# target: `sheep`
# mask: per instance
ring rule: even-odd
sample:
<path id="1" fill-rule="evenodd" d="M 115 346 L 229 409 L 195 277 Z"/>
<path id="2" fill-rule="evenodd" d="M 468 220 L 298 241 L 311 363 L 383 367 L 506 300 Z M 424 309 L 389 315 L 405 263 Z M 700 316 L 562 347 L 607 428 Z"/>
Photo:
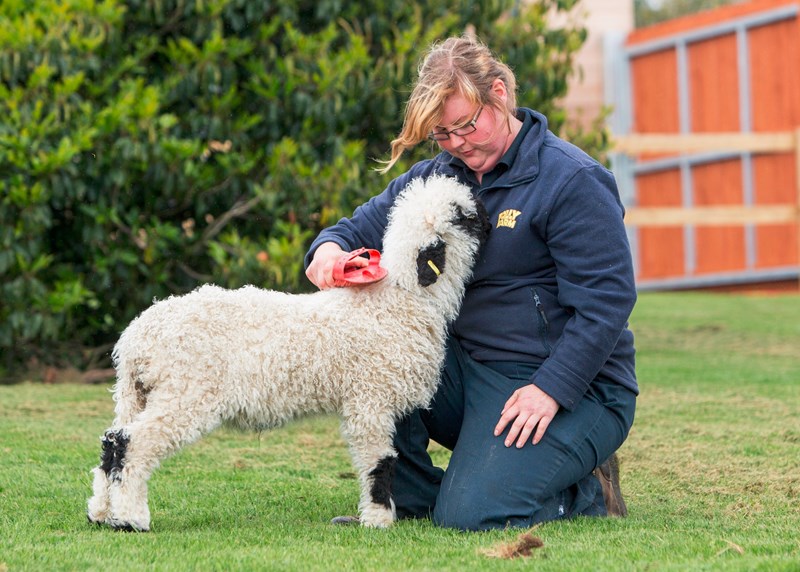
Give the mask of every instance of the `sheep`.
<path id="1" fill-rule="evenodd" d="M 116 418 L 102 437 L 100 464 L 93 469 L 92 497 L 88 500 L 88 521 L 127 531 L 149 531 L 151 520 L 147 499 L 147 481 L 162 460 L 226 422 L 256 431 L 273 428 L 302 415 L 321 412 L 340 414 L 341 428 L 360 482 L 359 514 L 363 526 L 386 528 L 396 519 L 390 483 L 397 455 L 392 444 L 396 420 L 414 409 L 427 406 L 433 397 L 443 362 L 448 325 L 457 315 L 473 265 L 490 228 L 485 209 L 466 186 L 451 178 L 438 175 L 412 180 L 398 196 L 390 212 L 384 236 L 382 265 L 388 273 L 385 279 L 368 285 L 327 290 L 306 294 L 291 294 L 246 286 L 234 291 L 207 284 L 187 294 L 156 302 L 133 320 L 121 335 L 112 352 L 117 377 L 113 392 Z"/>

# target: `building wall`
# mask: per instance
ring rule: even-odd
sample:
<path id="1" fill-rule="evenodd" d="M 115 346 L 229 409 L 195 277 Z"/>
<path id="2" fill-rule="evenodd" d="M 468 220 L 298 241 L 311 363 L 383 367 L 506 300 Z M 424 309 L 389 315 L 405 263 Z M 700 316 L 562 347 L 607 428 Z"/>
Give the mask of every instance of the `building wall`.
<path id="1" fill-rule="evenodd" d="M 607 100 L 606 93 L 610 86 L 606 85 L 606 76 L 607 58 L 614 55 L 609 53 L 612 45 L 616 43 L 622 46 L 625 36 L 634 29 L 634 13 L 633 0 L 582 0 L 571 15 L 579 18 L 588 31 L 587 41 L 577 55 L 576 65 L 579 73 L 571 79 L 568 93 L 563 102 L 568 114 L 569 120 L 588 126 L 600 113 Z"/>

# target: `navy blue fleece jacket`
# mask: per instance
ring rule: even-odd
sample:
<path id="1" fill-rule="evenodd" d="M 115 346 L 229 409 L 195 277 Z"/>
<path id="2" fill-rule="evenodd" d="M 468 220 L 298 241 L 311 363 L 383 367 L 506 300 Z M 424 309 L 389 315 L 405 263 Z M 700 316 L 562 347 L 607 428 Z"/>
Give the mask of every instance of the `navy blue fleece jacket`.
<path id="1" fill-rule="evenodd" d="M 639 393 L 635 375 L 633 335 L 626 327 L 636 296 L 630 249 L 623 221 L 624 212 L 613 175 L 588 155 L 549 132 L 545 116 L 522 107 L 517 111 L 524 128 L 494 171 L 484 176 L 482 186 L 466 166 L 447 152 L 416 164 L 348 217 L 320 233 L 304 260 L 307 267 L 318 245 L 333 241 L 347 251 L 364 246 L 380 250 L 388 213 L 396 197 L 411 179 L 438 173 L 454 176 L 471 187 L 487 208 L 493 228 L 467 289 L 460 315 L 452 326 L 452 333 L 476 361 L 518 361 L 540 365 L 530 380 L 568 410 L 572 410 L 596 376 L 615 382 Z"/>

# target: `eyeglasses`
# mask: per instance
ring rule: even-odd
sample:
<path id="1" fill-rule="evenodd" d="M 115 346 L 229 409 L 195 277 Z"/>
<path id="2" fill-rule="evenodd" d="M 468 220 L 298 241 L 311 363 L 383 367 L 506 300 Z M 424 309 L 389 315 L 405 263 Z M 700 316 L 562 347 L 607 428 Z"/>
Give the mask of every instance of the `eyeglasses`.
<path id="1" fill-rule="evenodd" d="M 451 134 L 461 137 L 471 134 L 477 130 L 476 124 L 484 106 L 480 106 L 475 115 L 468 123 L 460 127 L 450 130 L 429 132 L 428 139 L 435 141 L 441 141 L 449 139 Z"/>

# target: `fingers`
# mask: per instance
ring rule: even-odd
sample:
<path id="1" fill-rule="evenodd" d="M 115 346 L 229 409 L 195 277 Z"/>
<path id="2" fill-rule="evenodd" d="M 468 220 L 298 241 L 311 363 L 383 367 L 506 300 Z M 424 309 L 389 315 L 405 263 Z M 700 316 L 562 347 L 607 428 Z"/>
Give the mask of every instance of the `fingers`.
<path id="1" fill-rule="evenodd" d="M 516 418 L 518 414 L 518 410 L 515 406 L 519 393 L 518 389 L 507 401 L 501 413 L 501 416 L 495 428 L 494 433 L 495 436 L 499 436 L 504 430 L 509 422 Z"/>
<path id="2" fill-rule="evenodd" d="M 535 445 L 539 443 L 543 437 L 552 419 L 545 418 L 543 417 L 537 425 L 537 430 L 532 442 Z"/>
<path id="3" fill-rule="evenodd" d="M 307 278 L 316 286 L 322 290 L 333 288 L 339 286 L 334 278 L 334 270 L 337 264 L 346 253 L 345 253 L 337 243 L 328 242 L 323 244 L 318 247 L 311 262 L 305 272 Z M 346 271 L 369 266 L 370 260 L 362 256 L 357 256 L 346 261 Z"/>
<path id="4" fill-rule="evenodd" d="M 501 416 L 494 430 L 494 435 L 499 436 L 510 423 L 511 425 L 504 441 L 505 446 L 509 447 L 515 444 L 517 448 L 521 448 L 530 440 L 535 445 L 541 441 L 559 408 L 558 403 L 534 385 L 529 385 L 514 392 L 504 406 Z"/>
<path id="5" fill-rule="evenodd" d="M 519 404 L 519 390 L 508 401 L 504 408 L 499 421 L 494 430 L 494 435 L 498 436 L 503 432 L 507 425 L 513 421 L 504 442 L 505 446 L 509 447 L 516 441 L 517 448 L 522 448 L 542 419 L 534 413 L 525 412 Z"/>
<path id="6" fill-rule="evenodd" d="M 539 443 L 544 435 L 551 419 L 544 416 L 540 416 L 536 414 L 527 415 L 523 413 L 517 415 L 516 419 L 512 425 L 504 441 L 504 446 L 509 447 L 515 444 L 517 448 L 521 448 L 526 444 L 533 434 L 532 443 L 535 445 Z"/>
<path id="7" fill-rule="evenodd" d="M 328 269 L 322 264 L 315 265 L 311 264 L 306 271 L 307 278 L 316 286 L 321 290 L 325 290 L 333 287 L 334 285 L 332 277 L 332 266 Z"/>
<path id="8" fill-rule="evenodd" d="M 333 270 L 337 261 L 345 252 L 335 243 L 323 243 L 316 251 L 313 259 L 306 271 L 306 276 L 314 285 L 323 290 L 335 287 L 333 276 Z"/>

